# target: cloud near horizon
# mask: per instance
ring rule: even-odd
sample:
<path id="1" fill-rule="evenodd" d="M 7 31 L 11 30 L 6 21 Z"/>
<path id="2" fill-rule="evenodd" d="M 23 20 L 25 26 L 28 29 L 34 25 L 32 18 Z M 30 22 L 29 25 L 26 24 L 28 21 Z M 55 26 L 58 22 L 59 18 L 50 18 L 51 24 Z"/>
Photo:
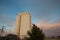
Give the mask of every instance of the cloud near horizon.
<path id="1" fill-rule="evenodd" d="M 50 22 L 44 19 L 41 20 L 39 20 L 35 23 L 38 27 L 43 29 L 44 30 L 50 29 L 51 28 L 60 27 L 60 21 L 58 21 L 58 20 L 52 23 L 48 23 Z"/>

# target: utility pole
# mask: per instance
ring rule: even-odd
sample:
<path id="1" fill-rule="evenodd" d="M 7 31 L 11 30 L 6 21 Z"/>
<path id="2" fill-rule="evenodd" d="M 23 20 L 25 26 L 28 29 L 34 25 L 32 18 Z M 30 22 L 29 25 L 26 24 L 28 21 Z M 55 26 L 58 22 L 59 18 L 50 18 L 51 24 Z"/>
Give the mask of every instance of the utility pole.
<path id="1" fill-rule="evenodd" d="M 0 29 L 1 30 L 0 37 L 4 31 L 4 27 L 6 26 L 2 26 L 2 29 Z"/>

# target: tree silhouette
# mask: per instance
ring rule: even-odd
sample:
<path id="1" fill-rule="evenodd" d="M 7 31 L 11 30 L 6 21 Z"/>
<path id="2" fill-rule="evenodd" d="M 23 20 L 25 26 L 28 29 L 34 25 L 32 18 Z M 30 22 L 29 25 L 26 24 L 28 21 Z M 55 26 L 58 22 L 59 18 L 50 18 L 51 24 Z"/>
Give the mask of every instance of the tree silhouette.
<path id="1" fill-rule="evenodd" d="M 44 40 L 45 37 L 44 34 L 41 29 L 39 29 L 34 23 L 33 26 L 31 30 L 32 31 L 29 31 L 27 32 L 29 36 L 30 37 L 25 37 L 25 40 Z"/>

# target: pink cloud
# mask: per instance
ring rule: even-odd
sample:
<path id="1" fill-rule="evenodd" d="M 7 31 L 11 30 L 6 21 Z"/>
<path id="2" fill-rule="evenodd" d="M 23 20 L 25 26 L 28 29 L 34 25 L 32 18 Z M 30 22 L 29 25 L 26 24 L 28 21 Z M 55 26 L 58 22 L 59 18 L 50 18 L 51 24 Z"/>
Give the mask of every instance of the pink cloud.
<path id="1" fill-rule="evenodd" d="M 59 27 L 60 26 L 60 22 L 48 23 L 47 21 L 41 20 L 37 22 L 36 23 L 36 24 L 38 27 L 43 29 L 44 30 L 54 27 Z"/>

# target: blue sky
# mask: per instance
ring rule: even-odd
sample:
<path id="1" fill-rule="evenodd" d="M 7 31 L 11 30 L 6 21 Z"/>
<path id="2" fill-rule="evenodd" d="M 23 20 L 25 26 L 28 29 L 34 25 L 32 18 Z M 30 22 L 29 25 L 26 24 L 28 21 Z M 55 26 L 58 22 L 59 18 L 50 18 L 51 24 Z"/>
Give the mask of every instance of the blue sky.
<path id="1" fill-rule="evenodd" d="M 0 0 L 0 27 L 1 25 L 5 25 L 10 27 L 11 26 L 11 27 L 15 25 L 16 16 L 19 12 L 26 12 L 26 11 L 29 11 L 31 16 L 31 21 L 32 21 L 32 23 L 39 25 L 38 24 L 43 24 L 46 23 L 46 24 L 53 24 L 56 23 L 57 25 L 58 23 L 60 24 L 60 0 Z M 40 25 L 39 26 L 40 26 Z"/>

